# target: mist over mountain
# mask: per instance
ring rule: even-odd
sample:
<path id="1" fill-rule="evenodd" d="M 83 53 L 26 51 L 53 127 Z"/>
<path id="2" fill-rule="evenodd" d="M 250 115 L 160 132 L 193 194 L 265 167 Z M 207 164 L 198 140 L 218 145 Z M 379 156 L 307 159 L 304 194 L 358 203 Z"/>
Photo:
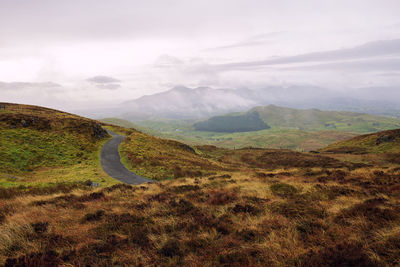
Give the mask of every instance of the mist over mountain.
<path id="1" fill-rule="evenodd" d="M 397 91 L 393 88 L 362 88 L 352 91 L 357 92 L 350 95 L 345 91 L 331 90 L 324 88 L 313 86 L 296 86 L 270 86 L 259 89 L 240 88 L 236 89 L 215 89 L 208 87 L 189 88 L 184 86 L 177 86 L 165 92 L 144 96 L 137 99 L 125 101 L 115 108 L 109 110 L 109 115 L 118 116 L 132 121 L 136 121 L 154 119 L 197 119 L 234 112 L 241 112 L 257 106 L 265 106 L 271 104 L 295 108 L 315 108 L 326 110 L 351 111 L 390 116 L 400 116 L 400 111 L 394 101 L 392 102 L 384 99 L 396 99 Z M 360 94 L 365 91 L 374 92 L 380 92 L 387 95 L 381 98 L 377 97 L 373 99 L 366 97 L 371 94 Z"/>
<path id="2" fill-rule="evenodd" d="M 177 86 L 168 91 L 152 95 L 144 96 L 134 100 L 127 101 L 121 104 L 123 112 L 122 117 L 132 120 L 154 118 L 178 118 L 182 119 L 187 118 L 200 118 L 223 113 L 246 110 L 250 107 L 260 104 L 251 90 L 245 89 L 233 90 L 235 89 L 214 89 L 207 87 L 200 87 L 192 89 L 182 86 Z"/>

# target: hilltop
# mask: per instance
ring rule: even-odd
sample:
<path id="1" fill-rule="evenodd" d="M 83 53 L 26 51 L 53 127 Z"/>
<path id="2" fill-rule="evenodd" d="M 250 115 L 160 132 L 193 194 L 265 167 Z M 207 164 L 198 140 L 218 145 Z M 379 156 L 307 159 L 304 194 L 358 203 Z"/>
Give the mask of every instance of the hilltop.
<path id="1" fill-rule="evenodd" d="M 381 131 L 381 132 L 364 135 L 361 135 L 345 141 L 332 144 L 325 148 L 320 151 L 326 152 L 341 153 L 356 154 L 379 153 L 397 153 L 397 155 L 400 159 L 400 129 L 394 129 L 396 130 Z"/>
<path id="2" fill-rule="evenodd" d="M 103 173 L 98 161 L 100 148 L 109 137 L 99 122 L 64 112 L 41 107 L 7 103 L 0 103 L 5 109 L 0 110 L 0 184 L 5 186 L 28 185 L 38 184 L 43 185 L 49 185 L 53 183 L 74 183 L 78 181 L 90 180 L 104 184 L 111 184 L 116 183 Z"/>

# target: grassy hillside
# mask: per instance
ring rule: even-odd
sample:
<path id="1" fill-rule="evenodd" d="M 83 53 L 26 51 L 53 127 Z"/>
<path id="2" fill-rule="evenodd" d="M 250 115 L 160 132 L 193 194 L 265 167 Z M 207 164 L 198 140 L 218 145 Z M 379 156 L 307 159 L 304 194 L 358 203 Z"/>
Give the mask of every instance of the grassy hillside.
<path id="1" fill-rule="evenodd" d="M 333 130 L 348 131 L 360 133 L 366 133 L 379 131 L 398 128 L 400 127 L 400 119 L 372 115 L 352 112 L 340 111 L 323 111 L 315 109 L 303 110 L 280 107 L 272 105 L 264 107 L 257 107 L 249 111 L 250 112 L 256 111 L 260 114 L 260 118 L 272 128 L 297 128 L 301 130 L 324 130 L 329 129 Z"/>
<path id="2" fill-rule="evenodd" d="M 266 107 L 259 107 L 252 110 L 247 113 L 231 114 L 211 118 L 202 122 L 196 122 L 192 120 L 143 121 L 138 123 L 140 130 L 155 136 L 173 139 L 194 145 L 203 144 L 214 145 L 229 148 L 257 147 L 266 148 L 275 148 L 290 149 L 300 151 L 307 151 L 320 149 L 325 147 L 330 144 L 348 139 L 362 133 L 368 133 L 391 129 L 400 128 L 400 119 L 349 112 L 324 111 L 316 110 L 301 110 L 279 107 L 271 105 Z M 272 128 L 265 130 L 261 130 L 249 132 L 219 132 L 221 127 L 227 131 L 226 127 L 230 127 L 229 131 L 238 130 L 234 122 L 236 118 L 244 118 L 253 112 L 257 112 L 262 120 Z M 241 123 L 242 119 L 239 119 L 239 126 L 242 127 Z M 199 125 L 207 127 L 199 129 Z M 204 131 L 202 130 L 215 130 L 213 131 Z"/>
<path id="3" fill-rule="evenodd" d="M 329 146 L 323 149 L 322 151 L 326 152 L 362 154 L 369 153 L 398 153 L 400 159 L 400 129 L 394 130 L 384 131 L 376 133 L 358 136 L 346 141 L 336 143 Z"/>
<path id="4" fill-rule="evenodd" d="M 134 130 L 124 141 L 120 147 L 120 151 L 123 163 L 131 170 L 136 173 L 143 176 L 158 180 L 186 177 L 202 176 L 223 169 L 217 164 L 204 157 L 197 151 L 193 148 L 185 144 L 176 141 L 157 138 Z"/>
<path id="5" fill-rule="evenodd" d="M 10 186 L 34 184 L 45 184 L 59 182 L 72 182 L 90 180 L 108 184 L 113 182 L 102 170 L 99 164 L 99 151 L 103 143 L 110 137 L 101 127 L 98 122 L 70 114 L 50 109 L 34 106 L 0 103 L 6 106 L 6 110 L 0 110 L 0 185 L 6 185 Z"/>
<path id="6" fill-rule="evenodd" d="M 400 164 L 387 156 L 397 153 L 399 146 L 399 130 L 358 137 L 346 142 L 366 148 L 362 154 L 345 154 L 341 151 L 333 152 L 303 153 L 286 150 L 250 148 L 232 150 L 208 145 L 190 146 L 174 141 L 157 138 L 131 129 L 109 125 L 103 126 L 128 136 L 120 148 L 126 166 L 149 177 L 166 180 L 155 183 L 133 186 L 118 183 L 113 185 L 95 189 L 81 182 L 94 177 L 104 185 L 112 185 L 98 170 L 98 150 L 107 139 L 100 131 L 96 122 L 65 113 L 37 107 L 9 106 L 6 111 L 0 111 L 1 132 L 8 132 L 1 137 L 2 164 L 9 164 L 2 174 L 19 178 L 12 182 L 3 179 L 0 185 L 0 265 L 11 266 L 284 266 L 396 266 L 400 264 Z M 85 149 L 84 155 L 74 155 L 78 146 Z M 30 182 L 30 186 L 10 186 L 10 183 L 24 184 Z M 11 159 L 16 154 L 23 164 Z M 59 154 L 64 147 L 67 153 Z"/>
<path id="7" fill-rule="evenodd" d="M 229 133 L 224 133 L 197 131 L 193 129 L 190 122 L 185 123 L 172 121 L 166 122 L 145 121 L 140 123 L 140 130 L 157 137 L 173 139 L 193 145 L 198 145 L 205 144 L 228 148 L 258 147 L 263 148 L 291 149 L 301 151 L 307 151 L 320 149 L 332 143 L 348 139 L 357 135 L 357 133 L 331 130 L 309 131 L 304 131 L 297 129 L 276 129 L 276 128 L 251 132 Z"/>

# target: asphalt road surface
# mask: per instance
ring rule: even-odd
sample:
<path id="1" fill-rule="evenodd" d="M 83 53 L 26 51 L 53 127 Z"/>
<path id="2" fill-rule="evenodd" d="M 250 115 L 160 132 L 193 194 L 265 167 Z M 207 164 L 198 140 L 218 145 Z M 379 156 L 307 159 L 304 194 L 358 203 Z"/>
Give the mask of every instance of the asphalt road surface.
<path id="1" fill-rule="evenodd" d="M 121 163 L 118 148 L 121 142 L 124 140 L 125 136 L 119 135 L 111 131 L 107 132 L 114 137 L 106 143 L 102 148 L 101 153 L 101 165 L 103 169 L 107 174 L 113 178 L 125 183 L 130 184 L 135 184 L 135 185 L 149 182 L 153 182 L 152 180 L 145 178 L 134 173 L 125 168 L 125 166 Z"/>

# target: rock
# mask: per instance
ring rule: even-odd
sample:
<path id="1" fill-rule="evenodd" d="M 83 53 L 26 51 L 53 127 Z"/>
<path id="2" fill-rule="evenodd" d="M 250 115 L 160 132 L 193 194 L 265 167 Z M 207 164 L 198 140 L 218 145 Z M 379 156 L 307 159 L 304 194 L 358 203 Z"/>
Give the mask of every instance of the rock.
<path id="1" fill-rule="evenodd" d="M 92 182 L 91 187 L 96 188 L 100 186 L 100 183 L 94 182 Z"/>
<path id="2" fill-rule="evenodd" d="M 195 150 L 191 147 L 188 145 L 182 143 L 178 146 L 180 146 L 180 148 L 186 151 L 191 153 L 196 154 Z"/>
<path id="3" fill-rule="evenodd" d="M 107 131 L 106 130 L 102 128 L 100 124 L 95 124 L 91 127 L 92 137 L 93 137 L 97 139 L 101 139 L 107 137 L 108 135 Z"/>
<path id="4" fill-rule="evenodd" d="M 90 181 L 92 180 L 88 180 L 83 183 L 87 186 L 89 186 L 95 188 L 99 187 L 100 185 L 100 183 L 94 182 Z"/>

